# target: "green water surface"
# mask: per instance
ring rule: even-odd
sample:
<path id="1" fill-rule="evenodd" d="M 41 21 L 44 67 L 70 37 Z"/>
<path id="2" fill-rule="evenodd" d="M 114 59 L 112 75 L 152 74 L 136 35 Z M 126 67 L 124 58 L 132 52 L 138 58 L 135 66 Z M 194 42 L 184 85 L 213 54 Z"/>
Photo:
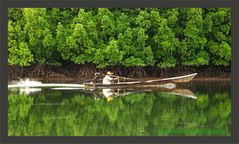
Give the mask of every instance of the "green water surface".
<path id="1" fill-rule="evenodd" d="M 9 88 L 8 101 L 8 135 L 11 136 L 231 136 L 231 105 L 230 82 L 210 81 L 212 82 L 192 82 L 184 86 L 193 92 L 197 99 L 190 98 L 157 91 L 150 92 L 142 91 L 133 92 L 127 95 L 119 97 L 114 97 L 112 101 L 108 101 L 104 98 L 101 90 L 95 92 L 80 90 L 54 90 L 47 88 L 43 88 L 38 92 L 28 94 L 20 92 L 18 88 Z"/>

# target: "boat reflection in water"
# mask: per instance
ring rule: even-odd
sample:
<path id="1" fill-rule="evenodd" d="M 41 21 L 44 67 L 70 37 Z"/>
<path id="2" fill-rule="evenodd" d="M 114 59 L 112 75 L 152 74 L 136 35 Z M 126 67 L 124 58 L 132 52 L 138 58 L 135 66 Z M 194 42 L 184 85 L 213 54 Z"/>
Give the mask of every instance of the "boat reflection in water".
<path id="1" fill-rule="evenodd" d="M 34 88 L 26 87 L 22 87 L 24 88 L 19 88 L 19 93 L 22 94 L 27 94 L 25 95 L 34 94 L 40 92 L 41 92 L 42 89 L 40 88 Z"/>
<path id="2" fill-rule="evenodd" d="M 123 89 L 107 89 L 109 88 L 102 89 L 103 96 L 107 101 L 111 101 L 116 98 L 118 97 L 125 96 L 138 93 L 147 92 L 153 93 L 158 92 L 158 93 L 167 94 L 171 96 L 178 96 L 190 98 L 194 99 L 198 99 L 197 98 L 191 90 L 184 88 L 177 88 L 175 87 L 170 89 L 166 88 L 153 88 L 153 87 L 145 89 L 143 88 L 141 88 L 137 87 L 139 88 Z M 100 95 L 100 90 L 98 89 L 99 90 L 94 90 L 94 92 L 97 96 Z"/>
<path id="3" fill-rule="evenodd" d="M 113 100 L 113 96 L 114 94 L 112 89 L 102 89 L 102 91 L 105 99 L 106 97 L 107 101 L 112 101 Z"/>
<path id="4" fill-rule="evenodd" d="M 20 79 L 19 81 L 14 80 L 16 81 L 13 81 L 9 82 L 11 88 L 11 86 L 13 86 L 12 88 L 14 89 L 9 89 L 14 91 L 15 90 L 19 92 L 19 94 L 24 94 L 26 95 L 35 94 L 42 91 L 43 90 L 39 87 L 31 87 L 34 85 L 39 85 L 43 84 L 39 81 L 32 80 L 29 78 L 22 78 L 24 79 Z"/>
<path id="5" fill-rule="evenodd" d="M 67 88 L 60 87 L 62 88 L 49 88 L 52 90 L 56 90 L 60 91 L 65 90 L 69 91 L 74 90 L 74 91 L 77 90 L 83 93 L 85 93 L 89 94 L 94 97 L 95 100 L 99 100 L 102 98 L 103 98 L 110 102 L 118 97 L 126 96 L 139 93 L 146 92 L 153 93 L 157 92 L 158 93 L 167 94 L 170 96 L 178 96 L 190 98 L 194 99 L 198 99 L 197 98 L 192 91 L 186 88 L 174 88 L 170 89 L 166 88 L 153 88 L 153 87 L 145 89 L 143 88 L 139 89 L 139 87 L 135 88 L 125 89 L 118 89 L 114 88 L 110 89 L 109 88 L 97 89 L 91 89 L 73 88 L 65 87 Z M 34 88 L 24 87 L 18 89 L 20 94 L 27 94 L 27 95 L 31 94 L 35 94 L 39 92 L 43 89 L 39 88 Z"/>

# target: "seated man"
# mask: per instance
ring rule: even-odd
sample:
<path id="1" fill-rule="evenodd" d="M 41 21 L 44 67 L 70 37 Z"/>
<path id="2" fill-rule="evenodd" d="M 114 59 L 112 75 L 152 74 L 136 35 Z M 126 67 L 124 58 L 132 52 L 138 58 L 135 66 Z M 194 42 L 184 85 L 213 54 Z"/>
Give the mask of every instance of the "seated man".
<path id="1" fill-rule="evenodd" d="M 96 81 L 100 78 L 100 74 L 101 73 L 97 72 L 96 71 L 95 76 L 93 80 L 94 83 L 96 83 Z"/>
<path id="2" fill-rule="evenodd" d="M 112 84 L 113 82 L 113 80 L 117 80 L 117 78 L 113 78 L 112 75 L 113 73 L 109 71 L 108 70 L 107 74 L 103 79 L 103 84 Z"/>

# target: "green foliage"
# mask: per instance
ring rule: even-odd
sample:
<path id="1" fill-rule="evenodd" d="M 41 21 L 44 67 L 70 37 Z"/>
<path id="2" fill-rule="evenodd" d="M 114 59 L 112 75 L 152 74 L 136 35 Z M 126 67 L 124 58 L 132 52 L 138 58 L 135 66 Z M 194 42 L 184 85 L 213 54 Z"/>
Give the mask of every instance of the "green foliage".
<path id="1" fill-rule="evenodd" d="M 101 47 L 101 49 L 98 49 L 95 55 L 95 62 L 98 66 L 99 68 L 103 68 L 108 66 L 115 65 L 121 61 L 123 56 L 123 52 L 121 51 L 119 51 L 117 41 L 113 40 L 111 40 L 107 46 Z"/>
<path id="2" fill-rule="evenodd" d="M 207 19 L 207 23 L 205 25 L 211 29 L 207 31 L 208 36 L 210 34 L 207 46 L 208 46 L 208 51 L 210 52 L 211 56 L 211 63 L 214 65 L 221 65 L 226 66 L 230 65 L 231 59 L 231 34 L 230 36 L 231 22 L 230 9 L 219 9 L 216 11 L 209 11 L 209 12 L 206 18 Z"/>
<path id="3" fill-rule="evenodd" d="M 170 67 L 174 67 L 176 64 L 176 59 L 174 56 L 177 48 L 179 44 L 179 42 L 171 28 L 170 29 L 167 25 L 167 20 L 165 19 L 161 19 L 161 24 L 160 22 L 159 27 L 155 36 L 153 37 L 156 45 L 156 50 L 155 55 L 156 59 L 158 62 L 157 66 L 164 68 Z"/>
<path id="4" fill-rule="evenodd" d="M 226 66 L 230 65 L 231 57 L 231 38 L 230 34 L 231 28 L 231 10 L 226 8 L 217 8 L 213 9 L 199 8 L 166 8 L 162 9 L 154 8 L 115 9 L 101 8 L 97 9 L 61 8 L 9 8 L 9 34 L 8 38 L 9 46 L 9 64 L 14 65 L 28 66 L 33 64 L 52 65 L 60 65 L 64 61 L 72 62 L 76 64 L 83 64 L 88 63 L 93 64 L 100 68 L 119 65 L 126 67 L 143 66 L 157 66 L 163 68 L 175 67 L 177 64 L 194 66 L 207 65 L 213 65 Z"/>
<path id="5" fill-rule="evenodd" d="M 186 65 L 196 65 L 194 66 L 203 65 L 208 65 L 209 63 L 209 55 L 207 51 L 205 51 L 206 47 L 207 39 L 204 34 L 203 31 L 203 9 L 199 8 L 191 8 L 186 10 L 187 19 L 186 20 L 186 26 L 184 30 L 184 36 L 185 38 L 183 40 L 183 48 L 186 49 L 182 51 L 186 53 L 181 53 L 182 59 L 183 60 L 182 62 Z"/>
<path id="6" fill-rule="evenodd" d="M 229 61 L 230 63 L 231 57 L 231 47 L 227 44 L 229 43 L 223 42 L 219 43 L 211 41 L 208 44 L 210 52 L 215 54 L 215 55 L 212 59 L 213 64 L 217 65 L 221 65 L 226 66 L 230 64 Z"/>
<path id="7" fill-rule="evenodd" d="M 16 65 L 25 66 L 29 66 L 34 60 L 33 56 L 30 51 L 27 44 L 25 43 L 20 43 L 18 47 L 9 47 L 9 56 L 8 61 L 10 65 Z"/>
<path id="8" fill-rule="evenodd" d="M 100 99 L 95 99 L 93 94 L 79 91 L 60 91 L 45 89 L 43 88 L 41 92 L 27 95 L 18 93 L 18 91 L 12 91 L 9 88 L 8 105 L 8 135 L 11 136 L 141 136 L 179 136 L 183 135 L 192 136 L 230 136 L 231 106 L 230 94 L 223 84 L 217 88 L 224 91 L 223 92 L 210 93 L 206 91 L 206 87 L 212 88 L 214 82 L 209 85 L 201 84 L 196 94 L 197 100 L 168 93 L 156 92 L 137 92 L 127 95 L 119 97 L 114 97 L 113 101 L 108 102 L 103 96 L 101 91 L 94 94 L 100 97 Z M 217 91 L 217 89 L 212 89 L 213 92 Z M 201 88 L 205 91 L 200 91 Z"/>
<path id="9" fill-rule="evenodd" d="M 13 19 L 15 21 L 11 21 L 11 19 L 8 24 L 8 61 L 9 65 L 30 66 L 34 61 L 33 55 L 30 50 L 27 41 L 26 43 L 26 38 L 25 34 L 26 32 L 21 28 L 23 27 L 21 23 L 22 21 L 17 20 Z M 20 19 L 22 18 L 21 11 L 16 10 L 16 14 L 15 15 L 14 10 L 11 10 L 10 13 L 10 18 L 14 15 Z"/>

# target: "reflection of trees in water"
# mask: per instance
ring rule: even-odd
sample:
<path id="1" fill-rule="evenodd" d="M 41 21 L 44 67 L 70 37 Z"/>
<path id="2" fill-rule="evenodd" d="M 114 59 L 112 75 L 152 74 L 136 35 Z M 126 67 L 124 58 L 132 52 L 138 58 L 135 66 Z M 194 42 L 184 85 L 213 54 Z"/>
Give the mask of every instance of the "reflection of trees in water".
<path id="1" fill-rule="evenodd" d="M 8 120 L 9 124 L 8 127 L 9 135 L 15 134 L 13 135 L 23 135 L 27 134 L 27 128 L 25 128 L 29 125 L 26 123 L 25 124 L 25 120 L 28 119 L 31 112 L 31 107 L 33 103 L 34 98 L 26 95 L 19 95 L 21 96 L 15 95 L 13 95 L 8 97 Z"/>
<path id="2" fill-rule="evenodd" d="M 70 96 L 69 93 L 65 93 L 60 91 L 52 91 L 44 92 L 43 90 L 43 94 L 33 96 L 19 95 L 15 96 L 11 93 L 8 99 L 9 101 L 9 135 L 28 135 L 75 136 L 98 135 L 115 135 L 119 136 L 134 135 L 230 135 L 231 117 L 231 103 L 229 97 L 229 93 L 219 93 L 212 95 L 197 93 L 198 98 L 195 100 L 179 97 L 167 96 L 167 94 L 153 93 L 142 93 L 132 94 L 123 97 L 119 97 L 115 100 L 108 102 L 106 100 L 102 99 L 96 101 L 93 97 L 88 97 L 82 94 L 75 94 Z M 59 105 L 36 105 L 40 103 L 59 103 Z"/>
<path id="3" fill-rule="evenodd" d="M 192 81 L 192 82 L 181 84 L 180 85 L 180 86 L 185 87 L 193 91 L 196 91 L 202 93 L 214 94 L 215 92 L 222 93 L 226 92 L 230 92 L 231 85 L 231 81 Z"/>

